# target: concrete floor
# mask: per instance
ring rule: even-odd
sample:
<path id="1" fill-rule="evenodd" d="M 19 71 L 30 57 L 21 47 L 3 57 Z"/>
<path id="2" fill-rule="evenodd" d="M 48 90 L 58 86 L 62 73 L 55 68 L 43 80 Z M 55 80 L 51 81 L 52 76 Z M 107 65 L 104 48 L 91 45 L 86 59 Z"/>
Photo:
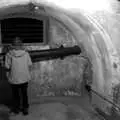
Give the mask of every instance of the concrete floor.
<path id="1" fill-rule="evenodd" d="M 3 71 L 0 75 L 2 75 L 0 78 L 4 78 L 5 79 L 0 79 L 0 120 L 101 120 L 99 115 L 94 111 L 92 107 L 89 103 L 89 101 L 88 96 L 76 97 L 40 97 L 36 100 L 37 99 L 30 101 L 30 105 L 29 114 L 28 116 L 24 116 L 21 114 L 20 114 L 16 116 L 9 116 L 8 112 L 9 110 L 8 106 L 10 105 L 12 101 L 11 100 L 11 90 L 9 85 L 7 81 L 3 76 L 5 76 L 4 75 Z M 0 71 L 2 71 L 1 69 Z"/>
<path id="2" fill-rule="evenodd" d="M 20 114 L 16 116 L 13 117 L 9 116 L 8 111 L 9 110 L 7 106 L 8 105 L 10 105 L 12 101 L 11 100 L 11 92 L 10 87 L 6 79 L 2 80 L 1 78 L 0 81 L 0 120 L 38 120 L 65 120 L 63 119 L 68 120 L 103 120 L 102 118 L 103 115 L 106 120 L 120 120 L 120 118 L 118 115 L 114 114 L 112 116 L 108 116 L 98 109 L 94 110 L 90 103 L 89 97 L 88 97 L 87 93 L 83 92 L 81 92 L 85 94 L 80 97 L 42 97 L 38 98 L 40 99 L 30 101 L 30 108 L 29 115 L 25 117 Z M 61 116 L 60 118 L 55 116 Z M 63 110 L 64 110 L 64 112 L 60 112 Z M 70 115 L 72 115 L 71 119 L 70 116 Z M 0 75 L 4 75 L 2 74 L 4 73 L 0 74 Z M 95 112 L 97 111 L 98 113 Z M 97 114 L 99 113 L 100 115 Z M 45 115 L 47 114 L 48 116 Z M 4 104 L 6 105 L 3 105 Z M 50 116 L 52 117 L 49 117 Z"/>
<path id="3" fill-rule="evenodd" d="M 104 120 L 103 117 L 98 114 L 97 113 L 90 104 L 89 101 L 88 97 L 84 97 L 86 96 L 82 97 L 40 97 L 40 99 L 36 101 L 35 101 L 30 104 L 29 115 L 25 116 L 23 116 L 21 112 L 18 116 L 9 116 L 8 111 L 9 110 L 7 106 L 3 105 L 1 105 L 0 110 L 0 120 Z"/>

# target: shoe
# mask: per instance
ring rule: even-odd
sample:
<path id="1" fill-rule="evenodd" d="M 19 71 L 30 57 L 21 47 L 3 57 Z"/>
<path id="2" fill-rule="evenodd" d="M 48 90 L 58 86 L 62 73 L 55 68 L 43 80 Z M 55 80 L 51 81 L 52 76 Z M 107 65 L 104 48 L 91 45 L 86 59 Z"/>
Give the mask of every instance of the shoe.
<path id="1" fill-rule="evenodd" d="M 21 111 L 22 113 L 23 109 L 21 107 L 18 109 L 20 113 Z"/>
<path id="2" fill-rule="evenodd" d="M 24 116 L 25 115 L 28 115 L 28 108 L 24 108 L 22 112 Z"/>
<path id="3" fill-rule="evenodd" d="M 19 114 L 19 110 L 15 109 L 11 109 L 9 112 L 9 114 L 13 116 Z"/>

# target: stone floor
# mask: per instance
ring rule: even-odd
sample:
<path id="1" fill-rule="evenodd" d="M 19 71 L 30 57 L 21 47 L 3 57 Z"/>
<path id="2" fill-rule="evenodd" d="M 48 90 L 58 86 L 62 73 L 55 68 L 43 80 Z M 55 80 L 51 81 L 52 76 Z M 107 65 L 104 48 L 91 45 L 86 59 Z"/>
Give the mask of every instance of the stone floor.
<path id="1" fill-rule="evenodd" d="M 80 97 L 41 97 L 39 103 L 40 101 L 39 105 L 38 103 L 34 101 L 35 102 L 30 105 L 29 114 L 30 115 L 24 116 L 20 113 L 19 115 L 15 116 L 9 116 L 8 112 L 9 108 L 8 110 L 7 106 L 1 105 L 0 110 L 0 120 L 105 120 L 101 117 L 103 116 L 98 115 L 90 105 L 88 102 L 88 100 L 86 100 Z"/>

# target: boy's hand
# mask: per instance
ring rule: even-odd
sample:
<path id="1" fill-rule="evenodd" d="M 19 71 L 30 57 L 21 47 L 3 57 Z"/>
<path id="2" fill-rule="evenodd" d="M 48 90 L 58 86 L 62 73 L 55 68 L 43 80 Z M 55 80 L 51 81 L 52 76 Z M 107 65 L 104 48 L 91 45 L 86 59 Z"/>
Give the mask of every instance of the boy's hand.
<path id="1" fill-rule="evenodd" d="M 29 65 L 29 71 L 31 72 L 33 68 L 32 64 L 30 67 Z"/>

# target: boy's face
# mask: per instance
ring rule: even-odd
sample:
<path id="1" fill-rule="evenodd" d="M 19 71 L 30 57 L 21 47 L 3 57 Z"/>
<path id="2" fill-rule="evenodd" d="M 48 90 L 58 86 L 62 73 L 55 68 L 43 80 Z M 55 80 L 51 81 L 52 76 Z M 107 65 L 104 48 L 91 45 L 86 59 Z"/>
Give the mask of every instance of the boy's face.
<path id="1" fill-rule="evenodd" d="M 14 46 L 14 50 L 15 48 L 16 50 L 20 49 L 20 46 Z"/>
<path id="2" fill-rule="evenodd" d="M 16 45 L 21 43 L 22 42 L 20 38 L 18 37 L 16 37 L 14 41 L 14 45 L 15 43 Z"/>
<path id="3" fill-rule="evenodd" d="M 21 49 L 22 47 L 22 43 L 20 39 L 21 38 L 16 37 L 14 41 L 14 43 L 13 48 L 16 49 Z"/>

